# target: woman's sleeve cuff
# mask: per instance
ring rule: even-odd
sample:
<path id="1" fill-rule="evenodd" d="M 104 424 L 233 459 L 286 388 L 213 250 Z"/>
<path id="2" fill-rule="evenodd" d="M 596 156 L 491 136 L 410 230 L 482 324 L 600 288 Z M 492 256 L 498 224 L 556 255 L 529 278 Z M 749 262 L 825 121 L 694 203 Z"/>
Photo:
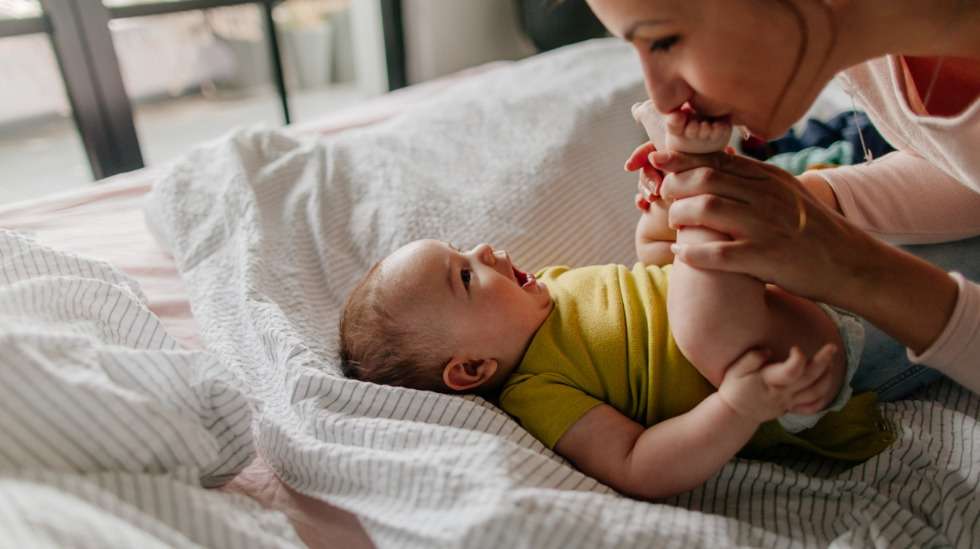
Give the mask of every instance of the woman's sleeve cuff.
<path id="1" fill-rule="evenodd" d="M 913 363 L 926 365 L 938 369 L 957 380 L 956 370 L 963 370 L 974 377 L 979 376 L 980 372 L 972 372 L 978 366 L 969 362 L 980 360 L 980 285 L 967 281 L 960 273 L 954 272 L 949 275 L 956 281 L 958 288 L 958 297 L 952 314 L 940 335 L 932 345 L 920 354 L 915 354 L 911 349 L 907 349 L 908 358 Z"/>

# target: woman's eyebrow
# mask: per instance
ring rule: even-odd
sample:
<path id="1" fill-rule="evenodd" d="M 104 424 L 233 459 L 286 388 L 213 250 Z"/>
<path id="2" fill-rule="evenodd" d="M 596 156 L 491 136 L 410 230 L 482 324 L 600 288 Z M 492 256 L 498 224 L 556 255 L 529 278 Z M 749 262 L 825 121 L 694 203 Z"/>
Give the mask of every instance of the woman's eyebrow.
<path id="1" fill-rule="evenodd" d="M 628 42 L 632 42 L 634 38 L 634 35 L 639 28 L 644 26 L 657 25 L 662 24 L 667 22 L 667 20 L 661 19 L 651 19 L 649 20 L 642 20 L 634 23 L 625 30 L 622 34 L 624 40 Z"/>

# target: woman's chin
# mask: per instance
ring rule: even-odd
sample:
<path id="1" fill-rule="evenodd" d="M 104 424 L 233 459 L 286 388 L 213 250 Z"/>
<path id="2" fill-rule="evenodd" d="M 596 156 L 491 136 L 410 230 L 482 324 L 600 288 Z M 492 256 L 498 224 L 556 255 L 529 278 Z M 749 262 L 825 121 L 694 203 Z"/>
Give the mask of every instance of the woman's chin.
<path id="1" fill-rule="evenodd" d="M 764 141 L 768 141 L 779 137 L 786 134 L 792 126 L 793 122 L 790 122 L 783 127 L 783 123 L 766 125 L 733 117 L 733 125 L 745 128 L 752 137 Z"/>

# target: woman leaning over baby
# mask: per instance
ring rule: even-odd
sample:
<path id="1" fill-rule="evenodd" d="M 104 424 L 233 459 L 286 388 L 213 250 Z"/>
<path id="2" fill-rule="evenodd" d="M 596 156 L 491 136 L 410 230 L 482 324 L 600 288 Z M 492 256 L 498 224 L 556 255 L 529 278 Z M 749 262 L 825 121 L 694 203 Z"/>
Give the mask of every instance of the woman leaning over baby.
<path id="1" fill-rule="evenodd" d="M 837 75 L 897 152 L 861 165 L 806 173 L 799 177 L 751 159 L 724 154 L 692 155 L 639 148 L 627 164 L 660 183 L 659 194 L 672 202 L 669 213 L 672 226 L 702 225 L 732 236 L 730 241 L 671 248 L 679 259 L 697 267 L 747 273 L 802 296 L 853 311 L 870 321 L 867 347 L 854 383 L 856 390 L 876 390 L 884 401 L 899 398 L 940 376 L 931 367 L 980 394 L 980 237 L 980 188 L 980 0 L 586 0 L 609 31 L 633 44 L 641 61 L 648 94 L 658 110 L 666 114 L 687 105 L 704 117 L 724 117 L 765 139 L 777 138 L 802 116 L 828 82 Z M 751 352 L 740 360 L 762 360 Z"/>

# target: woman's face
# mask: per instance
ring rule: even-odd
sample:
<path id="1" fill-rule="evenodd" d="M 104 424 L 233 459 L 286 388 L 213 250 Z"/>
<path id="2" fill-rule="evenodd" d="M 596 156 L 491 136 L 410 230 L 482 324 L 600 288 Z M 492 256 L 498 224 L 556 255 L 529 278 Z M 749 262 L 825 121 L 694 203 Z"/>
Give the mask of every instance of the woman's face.
<path id="1" fill-rule="evenodd" d="M 803 43 L 804 14 L 795 11 L 793 1 L 731 0 L 586 0 L 594 12 L 611 33 L 630 42 L 636 50 L 642 63 L 648 94 L 660 112 L 667 113 L 677 109 L 687 102 L 700 114 L 707 116 L 730 116 L 734 124 L 746 126 L 752 133 L 764 138 L 778 137 L 805 113 L 827 81 L 827 77 L 815 78 L 830 42 L 825 39 L 818 49 L 811 42 L 798 68 L 795 63 Z"/>

